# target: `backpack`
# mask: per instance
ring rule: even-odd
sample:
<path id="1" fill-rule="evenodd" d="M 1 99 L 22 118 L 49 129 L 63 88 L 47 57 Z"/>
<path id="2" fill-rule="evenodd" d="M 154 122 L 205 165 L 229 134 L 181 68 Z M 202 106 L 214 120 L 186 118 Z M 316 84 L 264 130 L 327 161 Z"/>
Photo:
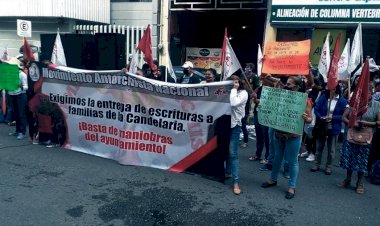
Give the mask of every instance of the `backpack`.
<path id="1" fill-rule="evenodd" d="M 380 160 L 377 160 L 373 165 L 372 169 L 371 178 L 370 182 L 373 184 L 380 185 Z"/>

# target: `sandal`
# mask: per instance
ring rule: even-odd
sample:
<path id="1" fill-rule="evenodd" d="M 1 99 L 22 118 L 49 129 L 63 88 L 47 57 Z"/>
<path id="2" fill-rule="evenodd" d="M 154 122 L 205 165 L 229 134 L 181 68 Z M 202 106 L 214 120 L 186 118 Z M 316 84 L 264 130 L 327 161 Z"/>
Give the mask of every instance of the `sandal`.
<path id="1" fill-rule="evenodd" d="M 251 161 L 255 161 L 260 159 L 256 156 L 253 156 L 249 157 L 250 162 Z"/>
<path id="2" fill-rule="evenodd" d="M 351 180 L 347 179 L 344 179 L 343 181 L 337 184 L 338 187 L 345 188 L 349 187 L 351 183 Z"/>
<path id="3" fill-rule="evenodd" d="M 235 184 L 233 189 L 233 193 L 236 195 L 240 195 L 241 191 L 241 190 L 238 184 Z"/>
<path id="4" fill-rule="evenodd" d="M 358 183 L 356 189 L 356 193 L 361 194 L 365 193 L 364 192 L 364 187 L 363 183 Z"/>

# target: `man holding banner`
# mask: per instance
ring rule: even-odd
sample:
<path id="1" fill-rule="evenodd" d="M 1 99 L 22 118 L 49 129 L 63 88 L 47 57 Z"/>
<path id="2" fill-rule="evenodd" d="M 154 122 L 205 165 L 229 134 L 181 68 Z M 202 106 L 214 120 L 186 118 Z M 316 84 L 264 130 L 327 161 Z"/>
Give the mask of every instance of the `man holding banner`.
<path id="1" fill-rule="evenodd" d="M 26 111 L 27 101 L 26 90 L 28 89 L 27 76 L 23 71 L 23 67 L 22 63 L 18 60 L 14 58 L 12 58 L 9 62 L 9 63 L 18 65 L 19 70 L 18 75 L 19 73 L 19 87 L 18 87 L 14 90 L 10 90 L 9 93 L 10 99 L 13 107 L 15 118 L 16 124 L 16 128 L 15 132 L 9 133 L 10 136 L 17 136 L 18 141 L 24 138 L 25 138 L 26 130 L 26 114 L 25 109 Z"/>

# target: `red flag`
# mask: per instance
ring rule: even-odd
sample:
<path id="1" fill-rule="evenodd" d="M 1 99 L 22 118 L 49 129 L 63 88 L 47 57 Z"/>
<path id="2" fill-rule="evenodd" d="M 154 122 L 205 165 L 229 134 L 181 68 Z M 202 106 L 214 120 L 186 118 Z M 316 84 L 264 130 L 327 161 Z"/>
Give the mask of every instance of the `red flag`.
<path id="1" fill-rule="evenodd" d="M 227 41 L 228 40 L 227 37 L 228 39 L 227 34 L 227 28 L 225 28 L 225 31 L 223 39 L 223 43 L 221 53 L 221 58 L 220 65 L 224 65 L 223 64 L 225 60 L 226 55 Z"/>
<path id="2" fill-rule="evenodd" d="M 23 58 L 24 60 L 27 64 L 31 62 L 31 61 L 35 61 L 35 59 L 31 48 L 27 41 L 28 40 L 24 37 L 23 54 Z"/>
<path id="3" fill-rule="evenodd" d="M 339 56 L 341 40 L 341 33 L 339 33 L 335 43 L 334 51 L 333 52 L 333 56 L 330 65 L 327 77 L 328 77 L 327 86 L 329 91 L 330 90 L 335 90 L 336 87 L 338 83 L 338 65 L 340 57 Z"/>
<path id="4" fill-rule="evenodd" d="M 151 32 L 150 25 L 148 25 L 137 47 L 137 49 L 143 52 L 144 54 L 144 61 L 148 63 L 152 70 L 157 70 L 157 66 L 153 63 L 152 44 L 151 39 Z"/>
<path id="5" fill-rule="evenodd" d="M 349 120 L 349 128 L 353 128 L 358 116 L 359 117 L 362 116 L 368 109 L 369 88 L 370 82 L 369 60 L 367 58 L 364 65 L 359 79 L 358 84 L 354 91 L 353 95 L 350 101 L 350 105 L 352 109 L 351 114 Z"/>

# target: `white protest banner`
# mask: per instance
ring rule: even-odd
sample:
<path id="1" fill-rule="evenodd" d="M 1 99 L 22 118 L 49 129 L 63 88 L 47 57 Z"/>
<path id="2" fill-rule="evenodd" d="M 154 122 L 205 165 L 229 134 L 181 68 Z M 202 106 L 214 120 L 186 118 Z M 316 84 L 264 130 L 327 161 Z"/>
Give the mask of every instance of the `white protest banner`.
<path id="1" fill-rule="evenodd" d="M 17 19 L 17 35 L 21 37 L 32 37 L 32 26 L 31 21 Z"/>
<path id="2" fill-rule="evenodd" d="M 54 67 L 42 68 L 43 81 L 42 92 L 54 104 L 61 110 L 65 121 L 67 135 L 64 147 L 73 150 L 115 160 L 122 164 L 146 166 L 178 172 L 183 171 L 204 156 L 216 148 L 216 139 L 214 132 L 215 121 L 222 115 L 230 114 L 229 93 L 232 86 L 232 81 L 187 85 L 167 83 L 125 73 L 121 71 L 90 71 L 58 66 Z M 75 92 L 66 92 L 74 84 Z"/>
<path id="3" fill-rule="evenodd" d="M 304 93 L 291 91 L 282 89 L 274 88 L 263 86 L 262 92 L 260 100 L 260 107 L 258 111 L 258 119 L 260 124 L 279 130 L 295 134 L 302 135 L 303 131 L 304 121 L 302 116 L 306 109 L 307 94 Z"/>

